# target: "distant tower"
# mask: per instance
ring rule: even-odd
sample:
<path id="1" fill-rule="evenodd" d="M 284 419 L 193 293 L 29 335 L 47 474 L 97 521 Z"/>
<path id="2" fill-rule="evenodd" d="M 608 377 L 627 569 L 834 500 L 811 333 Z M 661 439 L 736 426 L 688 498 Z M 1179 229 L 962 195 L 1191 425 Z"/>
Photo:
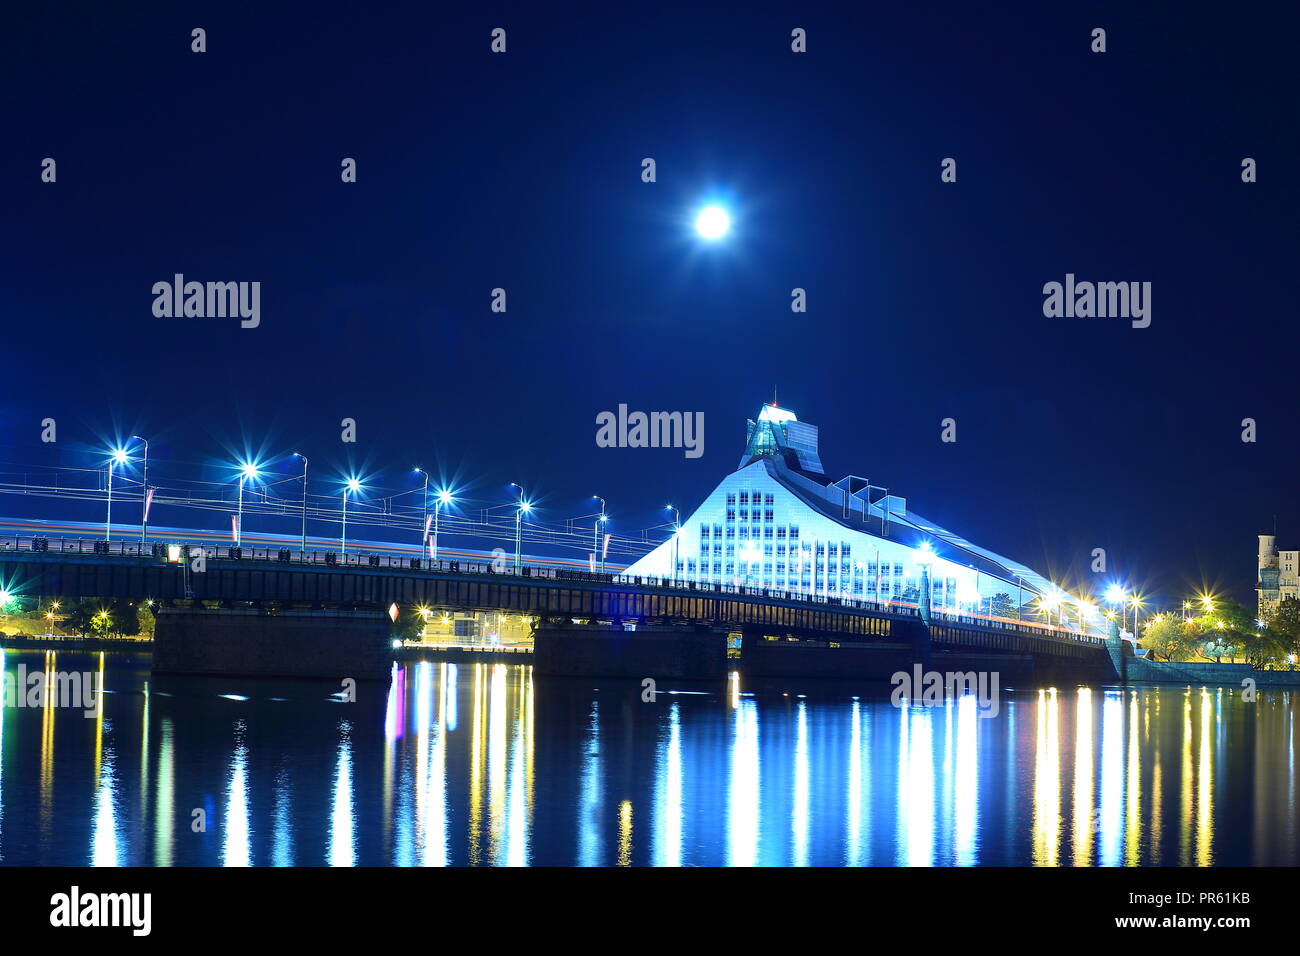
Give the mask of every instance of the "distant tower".
<path id="1" fill-rule="evenodd" d="M 1259 534 L 1258 541 L 1257 618 L 1266 620 L 1281 600 L 1279 558 L 1275 543 L 1276 539 L 1274 534 Z"/>
<path id="2" fill-rule="evenodd" d="M 1258 550 L 1258 566 L 1260 570 L 1270 567 L 1277 567 L 1278 557 L 1275 543 L 1276 537 L 1272 534 L 1261 534 L 1257 536 L 1259 541 Z"/>

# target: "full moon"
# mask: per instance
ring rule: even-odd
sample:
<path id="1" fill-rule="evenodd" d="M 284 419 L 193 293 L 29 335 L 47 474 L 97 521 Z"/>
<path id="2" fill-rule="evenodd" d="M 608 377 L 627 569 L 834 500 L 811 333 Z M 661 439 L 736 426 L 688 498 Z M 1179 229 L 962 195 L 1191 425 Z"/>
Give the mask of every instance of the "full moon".
<path id="1" fill-rule="evenodd" d="M 697 232 L 703 237 L 709 239 L 718 239 L 729 231 L 730 221 L 727 211 L 718 206 L 709 206 L 701 211 L 696 221 Z"/>

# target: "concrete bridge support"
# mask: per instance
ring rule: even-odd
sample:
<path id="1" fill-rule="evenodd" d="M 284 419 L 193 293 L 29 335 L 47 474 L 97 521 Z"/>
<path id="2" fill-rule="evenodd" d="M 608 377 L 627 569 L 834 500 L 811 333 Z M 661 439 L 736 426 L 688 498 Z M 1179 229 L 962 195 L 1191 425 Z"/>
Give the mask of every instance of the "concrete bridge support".
<path id="1" fill-rule="evenodd" d="M 392 659 L 389 618 L 379 609 L 300 610 L 295 609 L 172 607 L 159 607 L 155 630 L 153 670 L 162 673 L 320 678 L 332 680 L 387 679 Z"/>
<path id="2" fill-rule="evenodd" d="M 634 631 L 608 627 L 541 624 L 534 632 L 534 668 L 537 675 L 618 677 L 637 679 L 719 679 L 726 675 L 726 633 L 717 630 L 680 627 L 639 627 Z"/>
<path id="3" fill-rule="evenodd" d="M 1112 618 L 1109 623 L 1106 642 L 1106 648 L 1108 656 L 1114 669 L 1115 676 L 1121 683 L 1128 683 L 1128 657 L 1131 656 L 1131 651 L 1127 651 L 1120 636 L 1117 622 Z"/>

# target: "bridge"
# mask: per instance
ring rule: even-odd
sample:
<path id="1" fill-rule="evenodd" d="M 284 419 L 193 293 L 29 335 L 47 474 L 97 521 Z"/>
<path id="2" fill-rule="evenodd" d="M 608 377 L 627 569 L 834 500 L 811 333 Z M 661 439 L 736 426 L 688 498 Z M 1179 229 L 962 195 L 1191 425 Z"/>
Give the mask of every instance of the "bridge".
<path id="1" fill-rule="evenodd" d="M 385 611 L 390 605 L 526 614 L 534 617 L 538 668 L 555 673 L 681 677 L 712 676 L 726 667 L 726 634 L 741 633 L 743 666 L 758 673 L 787 676 L 856 676 L 882 679 L 914 662 L 960 668 L 997 666 L 1019 680 L 1105 680 L 1114 678 L 1118 640 L 1050 625 L 797 592 L 597 573 L 529 563 L 517 570 L 500 562 L 296 549 L 153 543 L 12 535 L 0 539 L 0 582 L 14 594 L 155 601 L 158 615 L 154 666 L 177 670 L 328 675 L 386 672 L 392 657 Z"/>

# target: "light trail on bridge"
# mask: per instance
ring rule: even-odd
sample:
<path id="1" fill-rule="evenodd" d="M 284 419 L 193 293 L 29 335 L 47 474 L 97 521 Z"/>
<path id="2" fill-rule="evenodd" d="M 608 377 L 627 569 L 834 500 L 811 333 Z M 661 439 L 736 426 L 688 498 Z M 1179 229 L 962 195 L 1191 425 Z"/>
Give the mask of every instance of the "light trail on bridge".
<path id="1" fill-rule="evenodd" d="M 74 541 L 88 541 L 87 535 L 104 529 L 102 523 L 0 518 L 0 548 L 21 536 L 44 537 Z M 202 530 L 150 526 L 149 530 L 150 542 L 173 543 L 187 543 L 233 547 L 228 533 Z M 372 553 L 406 557 L 420 557 L 422 552 L 421 546 L 359 539 L 348 543 L 350 548 L 359 553 Z M 301 541 L 300 535 L 245 532 L 242 546 L 247 550 L 257 547 L 298 551 Z M 439 546 L 439 554 L 442 559 L 491 562 L 495 556 L 492 551 Z M 523 554 L 523 558 L 530 566 L 570 568 L 576 570 L 588 570 L 589 561 Z M 307 542 L 309 551 L 327 552 L 338 548 L 338 539 L 309 536 Z M 138 535 L 139 525 L 115 525 L 112 530 L 120 539 L 130 541 L 133 533 Z M 614 565 L 608 573 L 617 574 L 623 569 Z"/>
<path id="2" fill-rule="evenodd" d="M 104 469 L 57 466 L 30 466 L 5 463 L 6 471 L 0 473 L 0 495 L 107 506 L 108 498 Z M 488 552 L 497 544 L 513 552 L 515 521 L 497 512 L 504 506 L 461 497 L 457 512 L 444 507 L 439 518 L 440 536 L 484 541 Z M 162 507 L 228 516 L 234 514 L 237 483 L 185 479 L 166 486 L 150 481 L 150 536 L 155 538 L 152 517 Z M 348 501 L 348 525 L 422 537 L 426 510 L 420 506 L 395 503 L 398 498 L 421 494 L 417 488 Z M 303 496 L 281 497 L 269 493 L 276 485 L 300 485 L 298 476 L 280 476 L 244 490 L 242 509 L 245 518 L 244 539 L 269 543 L 302 537 L 247 531 L 248 518 L 303 520 Z M 586 556 L 592 553 L 592 531 L 574 523 L 589 517 L 595 523 L 596 514 L 565 518 L 564 525 L 531 519 L 522 522 L 528 546 L 583 555 L 582 559 L 546 558 L 573 567 L 589 567 Z M 614 568 L 625 567 L 658 545 L 670 526 L 659 525 L 630 536 L 608 532 L 608 563 Z M 341 526 L 341 501 L 337 496 L 315 493 L 306 495 L 306 521 Z M 116 474 L 112 495 L 116 505 L 138 512 L 144 500 L 144 483 L 128 475 Z M 406 554 L 420 551 L 420 545 L 373 539 L 361 543 L 372 550 Z M 189 538 L 218 541 L 230 537 L 222 530 L 181 529 Z M 113 522 L 114 534 L 139 534 L 140 523 Z M 80 533 L 104 527 L 104 523 L 68 521 L 64 524 Z M 447 550 L 465 556 L 481 556 L 474 548 Z M 307 535 L 323 548 L 330 546 L 328 537 Z M 8 521 L 41 525 L 41 520 L 12 517 Z M 99 482 L 94 486 L 74 481 L 92 476 Z M 37 474 L 50 476 L 45 481 L 35 480 Z M 75 480 L 60 484 L 60 476 Z"/>

